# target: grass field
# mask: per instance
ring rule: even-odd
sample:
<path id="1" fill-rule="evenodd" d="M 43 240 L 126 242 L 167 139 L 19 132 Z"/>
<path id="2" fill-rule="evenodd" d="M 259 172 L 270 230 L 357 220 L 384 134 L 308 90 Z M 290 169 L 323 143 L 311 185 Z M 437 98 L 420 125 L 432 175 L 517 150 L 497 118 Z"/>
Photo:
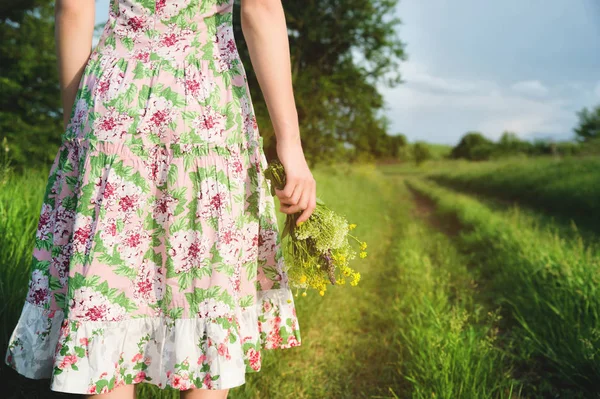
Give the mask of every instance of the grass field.
<path id="1" fill-rule="evenodd" d="M 570 158 L 562 159 L 546 158 L 530 159 L 526 158 L 475 164 L 461 163 L 462 167 L 443 168 L 438 166 L 428 177 L 439 183 L 455 189 L 521 203 L 547 212 L 565 219 L 571 219 L 584 228 L 598 231 L 600 224 L 600 187 L 598 183 L 600 160 L 596 156 L 587 158 Z"/>
<path id="2" fill-rule="evenodd" d="M 462 181 L 476 180 L 500 167 L 497 163 L 471 165 L 463 163 L 448 168 L 445 162 L 421 168 L 387 165 L 383 167 L 342 165 L 315 169 L 320 198 L 358 225 L 356 233 L 369 244 L 369 256 L 358 265 L 363 278 L 358 286 L 329 289 L 326 296 L 311 295 L 296 299 L 303 344 L 297 348 L 280 351 L 265 351 L 262 372 L 248 375 L 246 384 L 231 391 L 230 398 L 587 398 L 596 395 L 596 381 L 600 380 L 600 315 L 599 268 L 600 250 L 594 242 L 583 241 L 577 233 L 561 234 L 565 227 L 533 212 L 523 212 L 519 207 L 495 208 L 473 196 L 453 191 L 449 176 L 442 187 L 427 177 L 434 173 L 437 182 L 446 170 L 459 170 Z M 19 314 L 27 285 L 29 260 L 45 176 L 44 172 L 30 173 L 25 177 L 15 177 L 0 189 L 0 288 L 2 296 L 2 350 Z M 46 388 L 48 380 L 32 383 L 3 366 L 0 372 L 11 380 L 7 398 L 51 397 Z M 554 179 L 563 196 L 594 195 L 592 184 L 593 173 L 585 160 L 567 167 L 587 172 L 587 191 L 559 180 L 569 180 L 569 174 L 545 175 L 542 183 Z M 177 398 L 177 393 L 139 384 L 138 398 Z M 468 192 L 504 199 L 499 177 L 496 191 L 470 187 Z M 513 190 L 513 200 L 521 198 L 516 177 L 506 179 L 505 191 Z M 540 160 L 539 174 L 547 170 L 550 160 Z M 525 166 L 504 164 L 503 170 L 522 170 Z M 539 206 L 552 215 L 553 207 Z M 550 196 L 548 204 L 558 200 Z M 524 199 L 523 204 L 536 205 Z"/>

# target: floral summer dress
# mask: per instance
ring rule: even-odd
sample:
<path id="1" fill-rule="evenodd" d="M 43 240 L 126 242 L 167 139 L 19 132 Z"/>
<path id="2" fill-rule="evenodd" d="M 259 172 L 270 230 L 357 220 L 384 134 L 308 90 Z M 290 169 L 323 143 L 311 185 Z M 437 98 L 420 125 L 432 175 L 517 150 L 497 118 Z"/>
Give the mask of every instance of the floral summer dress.
<path id="1" fill-rule="evenodd" d="M 232 20 L 233 0 L 112 0 L 109 21 L 85 68 L 66 131 L 50 173 L 37 228 L 29 289 L 22 313 L 9 343 L 6 362 L 27 378 L 50 378 L 51 390 L 73 393 L 106 393 L 123 384 L 149 382 L 160 387 L 222 389 L 243 385 L 246 373 L 261 369 L 261 350 L 300 346 L 299 328 L 280 243 L 273 198 L 263 172 L 267 165 L 248 89 L 246 75 L 234 42 Z"/>

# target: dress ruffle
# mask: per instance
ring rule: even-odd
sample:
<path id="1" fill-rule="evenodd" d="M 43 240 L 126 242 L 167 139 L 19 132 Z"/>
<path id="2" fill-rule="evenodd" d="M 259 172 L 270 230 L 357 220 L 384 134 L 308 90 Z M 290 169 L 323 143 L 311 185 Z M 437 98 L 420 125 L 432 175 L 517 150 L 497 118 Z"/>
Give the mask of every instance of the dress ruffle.
<path id="1" fill-rule="evenodd" d="M 145 382 L 159 386 L 183 390 L 191 388 L 214 389 L 226 389 L 245 384 L 245 373 L 261 371 L 261 349 L 281 349 L 299 346 L 301 342 L 291 292 L 283 289 L 258 291 L 256 305 L 245 308 L 237 308 L 230 314 L 217 315 L 218 311 L 208 305 L 206 309 L 208 317 L 173 319 L 167 316 L 130 319 L 117 322 L 102 322 L 67 320 L 61 310 L 51 312 L 27 302 L 11 338 L 5 362 L 28 378 L 52 378 L 51 389 L 60 386 L 60 392 L 79 393 L 97 393 L 108 392 L 120 385 Z"/>

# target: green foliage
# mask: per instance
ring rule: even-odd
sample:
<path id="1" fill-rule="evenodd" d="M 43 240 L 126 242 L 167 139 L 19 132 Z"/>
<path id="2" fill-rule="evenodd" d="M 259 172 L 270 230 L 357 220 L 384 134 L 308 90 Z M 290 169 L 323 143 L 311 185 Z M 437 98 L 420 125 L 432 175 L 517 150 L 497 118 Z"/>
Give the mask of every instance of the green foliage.
<path id="1" fill-rule="evenodd" d="M 432 160 L 441 160 L 449 158 L 452 150 L 452 147 L 448 145 L 443 144 L 427 143 L 427 144 L 432 155 Z"/>
<path id="2" fill-rule="evenodd" d="M 579 143 L 569 141 L 559 142 L 555 142 L 551 140 L 537 139 L 532 142 L 520 139 L 515 133 L 511 132 L 505 131 L 497 142 L 493 142 L 478 132 L 468 132 L 452 150 L 451 157 L 455 159 L 464 159 L 474 161 L 479 161 L 506 157 L 551 155 L 560 156 L 573 156 L 588 153 L 600 153 L 600 141 L 589 140 L 584 146 Z"/>
<path id="3" fill-rule="evenodd" d="M 397 241 L 396 263 L 403 266 L 397 283 L 403 293 L 397 297 L 394 306 L 398 316 L 400 346 L 403 350 L 402 361 L 399 367 L 403 376 L 411 383 L 412 398 L 502 398 L 517 397 L 518 385 L 512 378 L 512 366 L 506 352 L 511 342 L 505 337 L 499 336 L 499 315 L 488 310 L 478 302 L 475 284 L 470 283 L 477 277 L 467 268 L 468 259 L 460 254 L 447 236 L 430 228 L 425 228 L 424 223 L 414 220 L 404 225 Z"/>
<path id="4" fill-rule="evenodd" d="M 408 145 L 406 137 L 400 133 L 395 135 L 389 135 L 383 130 L 378 130 L 371 134 L 366 136 L 368 144 L 365 148 L 361 147 L 361 149 L 368 152 L 378 159 L 398 159 L 402 148 Z"/>
<path id="5" fill-rule="evenodd" d="M 468 132 L 461 140 L 457 146 L 452 149 L 451 156 L 452 158 L 457 159 L 462 158 L 475 161 L 485 160 L 489 159 L 493 151 L 494 146 L 492 141 L 488 139 L 478 132 Z"/>
<path id="6" fill-rule="evenodd" d="M 528 378 L 534 382 L 526 387 L 542 397 L 565 397 L 576 398 L 591 397 L 597 393 L 597 382 L 600 377 L 600 366 L 598 362 L 600 339 L 600 286 L 597 281 L 600 265 L 600 246 L 594 245 L 586 247 L 580 238 L 566 239 L 558 237 L 553 228 L 537 228 L 537 220 L 525 217 L 517 210 L 506 213 L 495 212 L 473 199 L 422 181 L 411 181 L 411 187 L 435 201 L 441 215 L 458 220 L 465 230 L 458 238 L 465 252 L 471 254 L 471 264 L 480 268 L 484 276 L 484 288 L 492 300 L 502 307 L 510 322 L 505 327 L 519 345 L 514 347 L 515 353 L 522 361 Z"/>
<path id="7" fill-rule="evenodd" d="M 577 143 L 573 143 L 573 148 L 570 149 L 573 155 L 596 155 L 596 156 L 600 154 L 600 137 L 596 137 L 588 139 L 584 142 Z M 561 150 L 569 150 L 569 148 L 561 148 Z"/>
<path id="8" fill-rule="evenodd" d="M 544 158 L 526 159 L 491 162 L 485 165 L 465 165 L 461 168 L 447 167 L 441 172 L 433 173 L 430 177 L 439 183 L 463 190 L 523 203 L 562 217 L 575 220 L 578 224 L 597 231 L 600 224 L 600 187 L 597 183 L 600 176 L 600 160 L 595 157 L 555 159 L 548 157 Z"/>
<path id="9" fill-rule="evenodd" d="M 498 142 L 496 146 L 496 153 L 503 155 L 526 154 L 531 152 L 533 146 L 530 142 L 521 140 L 515 133 L 511 132 L 505 131 L 502 135 Z"/>
<path id="10" fill-rule="evenodd" d="M 383 109 L 383 99 L 377 88 L 377 84 L 384 83 L 394 85 L 400 82 L 398 63 L 405 57 L 403 44 L 396 35 L 399 21 L 395 16 L 398 0 L 353 0 L 342 2 L 331 0 L 319 0 L 310 2 L 284 2 L 289 34 L 293 82 L 300 125 L 305 153 L 311 163 L 344 153 L 353 160 L 365 159 L 364 153 L 370 154 L 367 159 L 390 154 L 383 148 L 388 144 L 386 134 L 388 122 L 380 113 Z M 246 46 L 241 43 L 238 47 L 249 76 L 259 127 L 264 138 L 265 148 L 268 157 L 273 157 L 276 152 L 273 129 L 251 66 Z M 236 25 L 236 38 L 243 43 L 243 37 L 239 21 Z M 350 148 L 346 152 L 339 148 Z"/>
<path id="11" fill-rule="evenodd" d="M 594 108 L 590 110 L 585 108 L 577 113 L 579 119 L 578 126 L 574 128 L 574 131 L 578 140 L 580 141 L 587 142 L 591 140 L 600 138 L 600 104 Z"/>
<path id="12" fill-rule="evenodd" d="M 34 166 L 47 165 L 52 161 L 58 147 L 62 126 L 62 110 L 60 99 L 53 30 L 53 2 L 49 0 L 37 0 L 24 2 L 11 2 L 0 7 L 0 60 L 0 93 L 0 140 L 7 139 L 13 164 L 19 170 L 25 164 Z"/>
<path id="13" fill-rule="evenodd" d="M 429 147 L 426 143 L 422 142 L 416 142 L 412 147 L 413 158 L 416 164 L 419 165 L 432 158 L 432 155 Z"/>

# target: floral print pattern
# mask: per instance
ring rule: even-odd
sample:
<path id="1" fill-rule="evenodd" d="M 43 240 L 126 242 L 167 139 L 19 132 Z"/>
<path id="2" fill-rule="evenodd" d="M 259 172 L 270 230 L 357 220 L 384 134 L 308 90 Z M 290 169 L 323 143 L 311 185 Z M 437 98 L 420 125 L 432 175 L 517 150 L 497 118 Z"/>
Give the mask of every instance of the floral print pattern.
<path id="1" fill-rule="evenodd" d="M 246 373 L 261 370 L 261 350 L 300 346 L 300 333 L 280 243 L 273 199 L 263 173 L 266 162 L 243 67 L 236 48 L 232 24 L 233 0 L 113 0 L 105 29 L 85 68 L 67 128 L 50 172 L 36 232 L 29 289 L 20 318 L 12 334 L 4 361 L 29 378 L 51 378 L 51 390 L 90 395 L 109 392 L 120 385 L 148 382 L 160 387 L 222 389 L 243 385 Z"/>

